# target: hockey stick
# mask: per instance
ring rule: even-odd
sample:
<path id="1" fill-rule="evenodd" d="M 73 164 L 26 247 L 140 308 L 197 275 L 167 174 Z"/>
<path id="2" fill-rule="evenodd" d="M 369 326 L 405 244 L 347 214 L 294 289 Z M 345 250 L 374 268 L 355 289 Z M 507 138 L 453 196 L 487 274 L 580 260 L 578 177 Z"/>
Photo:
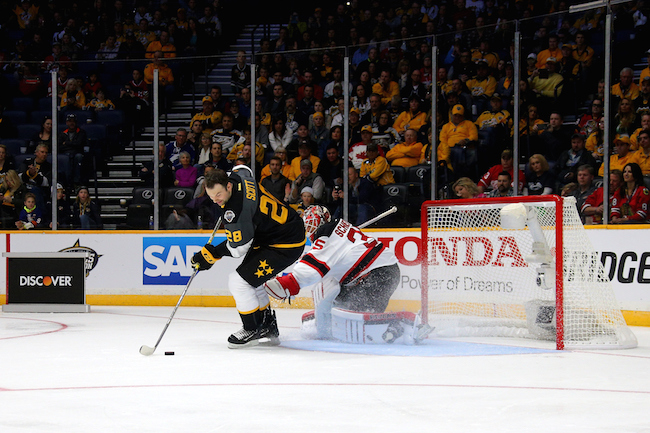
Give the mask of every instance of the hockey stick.
<path id="1" fill-rule="evenodd" d="M 171 322 L 178 308 L 182 302 L 194 278 L 197 274 L 199 272 L 198 268 L 195 268 L 193 273 L 190 278 L 175 307 L 167 322 L 154 347 L 150 347 L 146 345 L 141 346 L 139 351 L 142 355 L 146 356 L 150 356 L 154 353 L 163 337 Z M 221 217 L 219 217 L 212 233 L 208 241 L 208 245 L 212 242 L 221 223 Z"/>
<path id="2" fill-rule="evenodd" d="M 398 207 L 394 206 L 388 210 L 380 214 L 373 218 L 358 226 L 358 228 L 362 229 L 380 220 L 393 213 L 397 212 L 397 208 Z"/>

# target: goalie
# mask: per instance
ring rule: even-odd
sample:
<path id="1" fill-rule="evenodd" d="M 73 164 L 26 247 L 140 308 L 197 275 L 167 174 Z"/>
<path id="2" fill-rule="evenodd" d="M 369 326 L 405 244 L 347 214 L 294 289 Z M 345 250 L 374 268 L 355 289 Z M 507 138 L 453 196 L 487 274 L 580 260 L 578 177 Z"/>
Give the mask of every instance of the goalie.
<path id="1" fill-rule="evenodd" d="M 415 331 L 419 330 L 416 315 L 408 312 L 384 313 L 390 298 L 395 291 L 400 279 L 400 272 L 395 255 L 381 242 L 365 234 L 358 228 L 343 219 L 332 220 L 328 209 L 315 204 L 308 209 L 303 217 L 307 236 L 312 241 L 312 248 L 295 266 L 292 273 L 271 279 L 263 285 L 270 296 L 283 300 L 297 295 L 301 289 L 311 286 L 316 311 L 303 315 L 303 330 L 308 329 L 315 319 L 316 338 L 334 338 L 352 343 L 413 342 Z"/>

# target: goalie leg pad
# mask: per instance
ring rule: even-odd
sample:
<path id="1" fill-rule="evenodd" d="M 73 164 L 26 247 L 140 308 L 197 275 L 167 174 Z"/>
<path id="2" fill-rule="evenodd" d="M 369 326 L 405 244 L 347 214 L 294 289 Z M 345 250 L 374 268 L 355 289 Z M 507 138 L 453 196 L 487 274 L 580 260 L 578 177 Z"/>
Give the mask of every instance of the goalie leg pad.
<path id="1" fill-rule="evenodd" d="M 415 333 L 417 319 L 415 314 L 410 312 L 371 313 L 357 312 L 332 307 L 331 313 L 332 327 L 332 336 L 341 341 L 358 344 L 380 344 L 385 343 L 412 344 L 416 342 L 413 337 Z"/>
<path id="2" fill-rule="evenodd" d="M 324 339 L 332 338 L 332 315 L 331 313 L 334 301 L 339 294 L 341 290 L 339 282 L 332 278 L 325 278 L 320 283 L 316 284 L 312 290 L 313 301 L 314 299 L 317 338 Z"/>

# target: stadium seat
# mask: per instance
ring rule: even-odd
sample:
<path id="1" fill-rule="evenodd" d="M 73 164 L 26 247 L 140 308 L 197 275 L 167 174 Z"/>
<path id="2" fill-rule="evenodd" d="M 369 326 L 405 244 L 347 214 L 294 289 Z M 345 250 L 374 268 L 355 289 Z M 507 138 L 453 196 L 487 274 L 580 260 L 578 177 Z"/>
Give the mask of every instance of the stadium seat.
<path id="1" fill-rule="evenodd" d="M 6 110 L 3 114 L 3 118 L 9 119 L 13 124 L 13 125 L 17 125 L 27 123 L 27 112 L 18 110 Z"/>
<path id="2" fill-rule="evenodd" d="M 35 109 L 36 104 L 34 99 L 30 97 L 13 97 L 12 100 L 11 105 L 14 110 L 18 110 L 28 112 L 30 112 Z"/>
<path id="3" fill-rule="evenodd" d="M 409 197 L 409 188 L 407 184 L 390 184 L 382 187 L 381 192 L 381 208 L 380 212 L 387 210 L 393 206 L 396 206 L 398 210 L 397 212 L 381 220 L 376 224 L 381 227 L 398 227 L 410 226 Z"/>
<path id="4" fill-rule="evenodd" d="M 402 183 L 406 181 L 406 170 L 404 167 L 398 166 L 391 166 L 391 170 L 396 183 Z"/>
<path id="5" fill-rule="evenodd" d="M 101 124 L 108 126 L 119 126 L 123 125 L 125 120 L 124 116 L 124 112 L 120 110 L 105 110 L 96 112 L 96 123 Z"/>
<path id="6" fill-rule="evenodd" d="M 51 112 L 52 102 L 52 98 L 50 97 L 44 97 L 38 100 L 38 110 Z"/>
<path id="7" fill-rule="evenodd" d="M 169 216 L 173 211 L 182 209 L 192 200 L 194 192 L 194 188 L 171 187 L 173 188 L 166 188 L 163 193 L 163 205 L 161 209 L 161 221 L 164 223 Z"/>
<path id="8" fill-rule="evenodd" d="M 75 110 L 73 111 L 60 111 L 58 115 L 58 119 L 60 124 L 65 124 L 67 115 L 74 114 L 77 118 L 77 125 L 85 129 L 85 126 L 88 122 L 89 118 L 92 122 L 94 119 L 94 114 L 92 111 L 80 110 Z"/>
<path id="9" fill-rule="evenodd" d="M 1 143 L 6 146 L 7 150 L 9 154 L 14 156 L 24 154 L 27 143 L 27 141 L 22 139 L 5 139 L 0 140 L 0 144 Z"/>
<path id="10" fill-rule="evenodd" d="M 132 195 L 132 204 L 147 204 L 151 205 L 154 197 L 154 189 L 151 187 L 137 187 L 133 188 Z"/>
<path id="11" fill-rule="evenodd" d="M 36 125 L 41 126 L 44 120 L 45 116 L 51 118 L 52 114 L 51 110 L 45 109 L 47 110 L 41 110 L 33 111 L 31 114 L 29 123 Z"/>
<path id="12" fill-rule="evenodd" d="M 153 215 L 153 205 L 149 204 L 130 204 L 127 209 L 126 222 L 127 227 L 131 229 L 148 229 L 150 219 Z"/>
<path id="13" fill-rule="evenodd" d="M 25 140 L 31 140 L 36 134 L 40 133 L 40 129 L 41 129 L 40 125 L 30 124 L 23 124 L 21 125 L 17 125 L 18 135 L 19 138 Z"/>

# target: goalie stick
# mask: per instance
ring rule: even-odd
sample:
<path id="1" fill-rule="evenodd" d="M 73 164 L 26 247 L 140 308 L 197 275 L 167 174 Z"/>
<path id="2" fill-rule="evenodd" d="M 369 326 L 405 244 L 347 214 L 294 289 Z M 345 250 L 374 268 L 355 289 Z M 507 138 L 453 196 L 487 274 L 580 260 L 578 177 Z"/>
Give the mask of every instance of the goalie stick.
<path id="1" fill-rule="evenodd" d="M 358 228 L 363 229 L 393 213 L 397 212 L 397 208 L 398 207 L 394 206 L 393 207 L 371 219 L 362 224 L 358 226 Z"/>
<path id="2" fill-rule="evenodd" d="M 171 314 L 167 322 L 154 347 L 150 347 L 146 345 L 141 346 L 139 351 L 142 355 L 146 356 L 150 356 L 154 353 L 163 337 L 171 322 L 177 310 L 185 296 L 194 278 L 199 271 L 195 266 L 194 271 L 189 280 L 187 284 Z M 221 223 L 221 217 L 219 217 L 216 223 L 212 233 L 207 243 L 209 244 L 212 242 Z"/>

